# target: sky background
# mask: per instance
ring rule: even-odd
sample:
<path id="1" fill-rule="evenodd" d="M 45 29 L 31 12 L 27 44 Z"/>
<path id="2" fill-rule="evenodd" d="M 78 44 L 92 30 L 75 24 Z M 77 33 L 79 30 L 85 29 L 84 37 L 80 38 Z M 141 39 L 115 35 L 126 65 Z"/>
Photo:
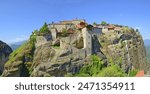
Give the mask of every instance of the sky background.
<path id="1" fill-rule="evenodd" d="M 77 18 L 80 19 L 85 19 L 89 23 L 98 22 L 96 23 L 101 23 L 101 21 L 105 21 L 109 23 L 125 25 L 127 25 L 134 28 L 138 28 L 140 31 L 144 39 L 150 39 L 150 0 L 0 0 L 0 40 L 1 40 L 7 43 L 11 43 L 20 41 L 28 39 L 30 35 L 35 29 L 39 29 L 44 23 L 44 22 L 51 23 L 52 21 L 57 22 L 61 20 L 69 20 Z"/>

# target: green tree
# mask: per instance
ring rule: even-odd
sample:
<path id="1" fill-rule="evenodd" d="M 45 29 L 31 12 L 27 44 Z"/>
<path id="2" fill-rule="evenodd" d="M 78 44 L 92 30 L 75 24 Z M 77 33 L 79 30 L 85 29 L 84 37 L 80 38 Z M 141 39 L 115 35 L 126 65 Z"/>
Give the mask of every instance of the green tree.
<path id="1" fill-rule="evenodd" d="M 102 69 L 102 71 L 98 72 L 100 73 L 94 76 L 103 77 L 122 77 L 126 76 L 126 75 L 119 66 L 115 64 L 116 65 L 112 65 Z"/>
<path id="2" fill-rule="evenodd" d="M 32 32 L 34 33 L 38 33 L 38 30 L 37 29 Z"/>
<path id="3" fill-rule="evenodd" d="M 39 32 L 37 29 L 33 31 L 33 34 L 38 34 Z"/>
<path id="4" fill-rule="evenodd" d="M 89 64 L 85 65 L 80 69 L 79 73 L 74 76 L 78 76 L 80 77 L 84 76 L 89 77 L 87 76 L 102 77 L 123 77 L 128 75 L 126 74 L 125 74 L 123 70 L 122 70 L 118 64 L 115 64 L 115 63 L 112 58 L 110 61 L 110 65 L 107 67 L 103 66 L 103 63 L 99 57 L 95 55 L 92 55 L 92 62 Z"/>
<path id="5" fill-rule="evenodd" d="M 97 75 L 102 68 L 103 63 L 100 59 L 100 58 L 95 55 L 93 55 L 91 56 L 92 60 L 91 64 L 90 64 L 85 65 L 80 69 L 79 74 L 75 75 L 78 76 L 84 76 L 82 75 L 86 76 L 90 76 Z"/>
<path id="6" fill-rule="evenodd" d="M 39 32 L 42 33 L 46 33 L 50 32 L 50 31 L 46 22 L 45 22 L 43 26 L 40 28 Z"/>
<path id="7" fill-rule="evenodd" d="M 102 25 L 107 25 L 107 22 L 106 21 L 102 21 L 101 24 Z"/>
<path id="8" fill-rule="evenodd" d="M 134 69 L 135 70 L 131 70 L 129 73 L 129 77 L 135 77 L 138 72 L 138 70 Z"/>
<path id="9" fill-rule="evenodd" d="M 93 22 L 93 25 L 97 25 L 97 23 L 95 22 Z"/>

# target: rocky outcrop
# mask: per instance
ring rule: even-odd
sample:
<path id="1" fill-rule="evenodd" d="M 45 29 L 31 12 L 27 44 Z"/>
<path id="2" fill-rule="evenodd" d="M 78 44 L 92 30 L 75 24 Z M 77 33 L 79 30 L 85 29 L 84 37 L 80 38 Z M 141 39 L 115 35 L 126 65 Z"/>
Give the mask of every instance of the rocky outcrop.
<path id="1" fill-rule="evenodd" d="M 65 36 L 59 36 L 55 39 L 51 40 L 51 35 L 38 35 L 35 37 L 37 41 L 33 42 L 32 43 L 31 38 L 27 44 L 19 48 L 17 52 L 13 52 L 13 55 L 9 61 L 5 65 L 5 69 L 2 76 L 21 76 L 42 77 L 47 77 L 51 76 L 62 77 L 68 75 L 73 75 L 77 73 L 79 73 L 80 69 L 85 65 L 90 64 L 92 63 L 91 56 L 91 55 L 95 55 L 99 57 L 102 62 L 104 67 L 109 67 L 113 63 L 117 65 L 127 74 L 132 70 L 136 69 L 137 70 L 143 70 L 148 71 L 149 69 L 149 64 L 146 63 L 146 54 L 144 45 L 143 40 L 140 34 L 132 29 L 133 28 L 129 28 L 125 27 L 125 29 L 120 30 L 119 33 L 114 30 L 110 31 L 105 31 L 102 33 L 93 33 L 88 31 L 88 32 L 84 31 L 84 33 L 80 30 L 76 30 L 76 32 L 70 34 L 64 37 Z M 87 40 L 84 39 L 85 36 Z M 90 48 L 85 48 L 88 46 Z M 87 35 L 82 35 L 85 34 Z M 88 43 L 83 43 L 86 42 Z M 90 53 L 87 52 L 89 51 Z"/>
<path id="2" fill-rule="evenodd" d="M 25 77 L 29 76 L 30 72 L 30 68 L 32 64 L 33 58 L 33 56 L 35 48 L 32 42 L 30 41 L 29 41 L 25 43 L 20 47 L 16 50 L 12 52 L 10 56 L 9 55 L 9 59 L 6 63 L 4 67 L 4 72 L 3 70 L 2 76 L 7 77 L 5 76 L 10 77 Z"/>
<path id="3" fill-rule="evenodd" d="M 84 41 L 80 39 L 83 37 L 80 34 L 82 33 L 75 33 L 75 35 L 72 35 L 67 37 L 65 37 L 60 39 L 60 46 L 58 47 L 56 47 L 52 45 L 49 43 L 43 45 L 38 47 L 37 48 L 35 51 L 33 63 L 33 73 L 32 71 L 31 76 L 64 76 L 68 74 L 74 74 L 78 72 L 79 72 L 80 68 L 84 65 L 84 62 L 86 62 L 88 58 L 86 55 L 85 49 L 82 49 L 82 47 L 76 46 L 81 43 L 80 42 Z M 72 37 L 72 36 L 73 36 L 73 40 Z"/>
<path id="4" fill-rule="evenodd" d="M 120 65 L 125 72 L 128 73 L 129 71 L 134 69 L 139 70 L 143 70 L 147 71 L 146 54 L 146 52 L 143 40 L 140 34 L 132 29 L 130 28 L 127 29 L 129 30 L 124 30 L 120 32 L 119 36 L 115 33 L 117 32 L 112 32 L 112 33 L 110 36 L 106 31 L 100 38 L 100 42 L 102 45 L 101 49 L 104 54 L 107 58 L 109 60 L 113 59 L 112 60 L 119 64 L 120 62 Z"/>
<path id="5" fill-rule="evenodd" d="M 0 42 L 0 75 L 3 71 L 4 67 L 4 65 L 8 59 L 9 56 L 12 51 L 12 49 L 5 43 L 1 41 Z"/>

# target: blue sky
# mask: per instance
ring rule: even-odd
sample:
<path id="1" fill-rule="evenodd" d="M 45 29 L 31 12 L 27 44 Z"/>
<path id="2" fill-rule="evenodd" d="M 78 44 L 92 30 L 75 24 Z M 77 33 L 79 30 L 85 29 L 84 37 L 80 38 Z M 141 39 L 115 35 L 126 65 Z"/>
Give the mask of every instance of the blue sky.
<path id="1" fill-rule="evenodd" d="M 42 26 L 44 22 L 51 23 L 52 21 L 57 22 L 61 20 L 68 20 L 77 18 L 86 19 L 87 22 L 91 23 L 95 22 L 99 23 L 104 20 L 105 21 L 109 23 L 119 24 L 126 25 L 139 29 L 144 39 L 150 39 L 150 11 L 150 0 L 0 0 L 0 40 L 2 40 L 8 43 L 10 43 L 28 39 L 28 38 L 33 30 L 38 29 Z"/>

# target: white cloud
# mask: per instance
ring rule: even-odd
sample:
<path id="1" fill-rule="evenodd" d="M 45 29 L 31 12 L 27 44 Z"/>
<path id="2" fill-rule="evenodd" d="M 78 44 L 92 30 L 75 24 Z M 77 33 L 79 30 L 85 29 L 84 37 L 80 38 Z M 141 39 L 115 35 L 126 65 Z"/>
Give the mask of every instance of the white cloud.
<path id="1" fill-rule="evenodd" d="M 26 35 L 22 35 L 19 37 L 14 38 L 16 39 L 8 40 L 9 45 L 11 43 L 13 43 L 23 41 L 28 39 L 30 37 L 24 36 Z"/>

